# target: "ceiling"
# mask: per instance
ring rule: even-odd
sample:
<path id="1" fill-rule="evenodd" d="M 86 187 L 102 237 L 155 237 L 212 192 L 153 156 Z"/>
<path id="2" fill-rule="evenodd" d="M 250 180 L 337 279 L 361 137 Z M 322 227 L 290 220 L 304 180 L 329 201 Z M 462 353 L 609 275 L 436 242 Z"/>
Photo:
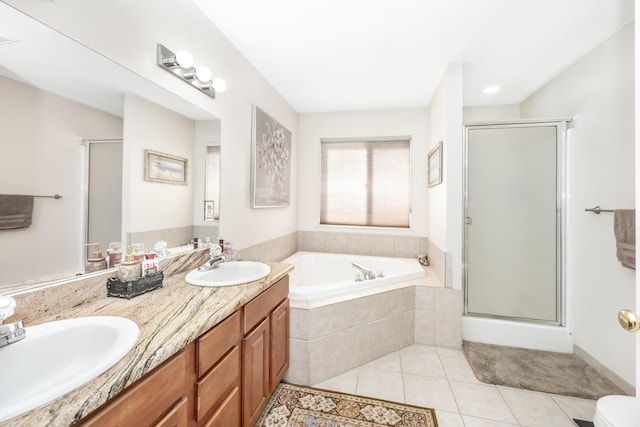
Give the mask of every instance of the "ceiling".
<path id="1" fill-rule="evenodd" d="M 464 106 L 517 104 L 633 19 L 634 0 L 297 0 L 193 0 L 226 36 L 299 113 L 314 112 L 426 107 L 449 64 L 463 64 Z M 485 95 L 481 90 L 489 85 L 501 85 L 501 91 Z"/>

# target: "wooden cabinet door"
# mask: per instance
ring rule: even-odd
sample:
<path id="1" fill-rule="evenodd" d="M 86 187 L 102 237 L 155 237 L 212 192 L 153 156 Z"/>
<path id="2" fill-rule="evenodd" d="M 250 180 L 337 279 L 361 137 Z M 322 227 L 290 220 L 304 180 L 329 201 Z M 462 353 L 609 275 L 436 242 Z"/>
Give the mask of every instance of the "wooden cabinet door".
<path id="1" fill-rule="evenodd" d="M 270 395 L 269 391 L 270 367 L 269 349 L 270 339 L 270 324 L 269 317 L 267 317 L 243 339 L 243 345 L 242 399 L 243 411 L 243 426 L 248 427 L 254 425 L 265 406 Z"/>
<path id="2" fill-rule="evenodd" d="M 270 319 L 271 326 L 270 349 L 270 394 L 272 394 L 289 367 L 289 300 L 285 299 L 271 314 Z"/>

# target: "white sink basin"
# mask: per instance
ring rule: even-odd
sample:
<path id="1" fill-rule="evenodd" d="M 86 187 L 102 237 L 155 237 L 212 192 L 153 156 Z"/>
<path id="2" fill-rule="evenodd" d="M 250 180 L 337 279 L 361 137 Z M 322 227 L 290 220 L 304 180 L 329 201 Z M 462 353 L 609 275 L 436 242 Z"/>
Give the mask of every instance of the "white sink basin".
<path id="1" fill-rule="evenodd" d="M 139 329 L 136 323 L 126 318 L 105 316 L 96 316 L 57 321 L 26 328 L 26 335 L 24 339 L 0 349 L 0 422 L 22 414 L 45 404 L 67 393 L 98 376 L 119 361 L 135 344 L 139 335 Z"/>
<path id="2" fill-rule="evenodd" d="M 188 273 L 185 280 L 192 285 L 216 287 L 243 284 L 259 280 L 267 276 L 271 271 L 270 266 L 259 262 L 249 261 L 235 261 L 231 262 L 226 262 L 221 264 L 217 267 L 208 271 L 202 271 L 194 270 Z"/>

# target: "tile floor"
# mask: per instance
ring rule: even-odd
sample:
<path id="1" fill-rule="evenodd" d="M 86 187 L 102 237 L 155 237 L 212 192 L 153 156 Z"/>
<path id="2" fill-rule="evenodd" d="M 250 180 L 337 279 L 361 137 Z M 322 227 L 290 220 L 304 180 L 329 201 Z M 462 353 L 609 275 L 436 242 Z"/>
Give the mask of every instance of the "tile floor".
<path id="1" fill-rule="evenodd" d="M 461 350 L 415 344 L 317 384 L 314 387 L 421 406 L 435 408 L 439 427 L 486 427 L 518 426 L 537 427 L 575 427 L 572 417 L 591 421 L 595 410 L 595 401 L 484 384 L 476 379 Z"/>

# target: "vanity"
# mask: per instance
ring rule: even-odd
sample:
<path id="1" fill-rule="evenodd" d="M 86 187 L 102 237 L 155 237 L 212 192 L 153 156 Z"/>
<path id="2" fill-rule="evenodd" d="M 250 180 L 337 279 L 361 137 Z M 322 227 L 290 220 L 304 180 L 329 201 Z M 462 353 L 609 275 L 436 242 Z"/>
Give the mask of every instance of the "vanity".
<path id="1" fill-rule="evenodd" d="M 29 306 L 44 296 L 13 296 L 19 302 L 14 317 L 26 316 L 26 325 L 89 315 L 121 316 L 133 320 L 140 327 L 140 335 L 133 349 L 111 368 L 96 378 L 46 405 L 0 424 L 4 426 L 28 425 L 32 426 L 65 425 L 100 426 L 127 425 L 178 426 L 253 426 L 287 369 L 289 362 L 289 303 L 288 296 L 290 264 L 269 263 L 271 271 L 267 277 L 251 283 L 225 287 L 208 287 L 194 286 L 185 282 L 186 271 L 194 265 L 193 261 L 181 270 L 167 275 L 163 287 L 132 299 L 108 298 L 100 277 L 96 278 L 96 286 L 103 295 L 77 305 L 63 298 L 64 286 L 46 289 L 48 301 L 58 300 L 62 306 L 57 310 L 49 306 L 29 312 Z M 192 258 L 200 262 L 196 253 Z M 74 290 L 67 297 L 73 298 Z"/>

